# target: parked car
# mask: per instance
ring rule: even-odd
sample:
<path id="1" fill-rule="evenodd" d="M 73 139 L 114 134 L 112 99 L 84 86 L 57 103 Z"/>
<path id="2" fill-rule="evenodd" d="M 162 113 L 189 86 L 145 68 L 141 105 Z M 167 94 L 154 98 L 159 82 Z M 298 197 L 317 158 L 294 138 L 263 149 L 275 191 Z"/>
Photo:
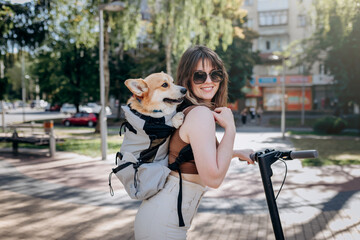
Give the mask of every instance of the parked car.
<path id="1" fill-rule="evenodd" d="M 10 108 L 9 109 L 8 103 L 7 105 L 5 101 L 4 104 L 4 112 L 7 113 L 8 113 Z M 2 107 L 1 100 L 0 102 L 0 112 L 1 114 L 3 110 Z"/>
<path id="2" fill-rule="evenodd" d="M 70 114 L 75 114 L 77 112 L 76 109 L 75 105 L 74 104 L 70 104 L 66 103 L 64 104 L 63 104 L 60 110 L 61 113 Z M 79 112 L 82 112 L 93 113 L 93 110 L 89 107 L 83 106 L 79 106 Z"/>
<path id="3" fill-rule="evenodd" d="M 97 105 L 99 104 L 92 102 L 90 102 L 86 104 L 85 107 L 87 107 L 91 108 L 93 112 L 99 114 L 101 110 L 101 105 Z M 107 106 L 105 107 L 106 115 L 108 115 L 108 116 L 112 114 L 112 112 L 110 108 L 110 107 Z"/>
<path id="4" fill-rule="evenodd" d="M 31 101 L 30 107 L 33 108 L 45 108 L 49 105 L 47 101 L 43 100 L 35 100 Z"/>
<path id="5" fill-rule="evenodd" d="M 78 113 L 77 113 L 70 117 L 62 120 L 62 124 L 66 126 L 77 125 L 87 126 L 92 127 L 96 125 L 97 123 L 97 118 L 96 114 L 92 113 L 82 112 Z"/>
<path id="6" fill-rule="evenodd" d="M 59 104 L 49 104 L 45 107 L 45 111 L 60 111 L 61 107 Z"/>

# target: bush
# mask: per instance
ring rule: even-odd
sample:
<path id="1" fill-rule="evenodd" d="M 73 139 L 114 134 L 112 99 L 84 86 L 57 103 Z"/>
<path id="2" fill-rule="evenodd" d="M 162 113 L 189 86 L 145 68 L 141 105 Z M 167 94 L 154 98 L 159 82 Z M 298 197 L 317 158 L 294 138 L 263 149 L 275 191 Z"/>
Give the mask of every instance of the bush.
<path id="1" fill-rule="evenodd" d="M 347 122 L 340 118 L 331 116 L 330 118 L 329 116 L 320 119 L 316 121 L 313 127 L 313 128 L 315 132 L 331 134 L 338 134 L 342 132 L 346 127 L 347 126 Z"/>

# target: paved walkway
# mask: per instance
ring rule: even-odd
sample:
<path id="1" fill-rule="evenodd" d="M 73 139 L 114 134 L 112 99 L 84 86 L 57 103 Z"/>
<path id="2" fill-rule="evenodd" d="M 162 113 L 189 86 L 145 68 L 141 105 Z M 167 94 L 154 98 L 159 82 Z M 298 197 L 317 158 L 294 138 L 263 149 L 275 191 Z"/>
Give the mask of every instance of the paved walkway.
<path id="1" fill-rule="evenodd" d="M 129 199 L 116 177 L 113 178 L 114 198 L 109 195 L 108 182 L 107 178 L 113 163 L 113 156 L 109 156 L 109 160 L 104 161 L 71 153 L 58 152 L 57 156 L 53 158 L 45 157 L 46 152 L 30 151 L 14 156 L 9 151 L 1 149 L 0 154 L 0 227 L 1 239 L 133 239 L 133 222 L 139 202 Z M 316 168 L 302 168 L 299 160 L 288 161 L 288 175 L 284 187 L 277 200 L 282 224 L 286 239 L 360 239 L 360 166 L 349 166 L 345 167 L 335 166 Z M 244 239 L 275 239 L 273 233 L 258 166 L 250 166 L 234 159 L 224 183 L 219 189 L 209 191 L 205 194 L 189 234 L 189 240 Z M 281 139 L 281 134 L 270 129 L 247 129 L 238 133 L 235 144 L 236 148 L 251 148 L 262 151 L 266 148 L 287 149 L 291 150 L 291 142 Z M 273 165 L 273 180 L 275 192 L 279 187 L 284 175 L 284 164 L 280 162 Z M 217 136 L 222 137 L 220 131 Z"/>

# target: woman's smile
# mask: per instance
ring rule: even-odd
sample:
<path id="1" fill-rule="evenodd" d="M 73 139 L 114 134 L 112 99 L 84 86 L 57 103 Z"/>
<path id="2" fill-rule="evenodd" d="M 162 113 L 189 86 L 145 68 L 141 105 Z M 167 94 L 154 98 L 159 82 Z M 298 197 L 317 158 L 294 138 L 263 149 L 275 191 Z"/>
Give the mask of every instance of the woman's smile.
<path id="1" fill-rule="evenodd" d="M 203 71 L 207 73 L 207 77 L 205 82 L 200 84 L 195 84 L 194 81 L 191 81 L 191 85 L 193 92 L 198 98 L 203 100 L 205 102 L 211 102 L 211 101 L 215 95 L 219 88 L 220 83 L 218 82 L 213 82 L 210 78 L 209 73 L 214 69 L 211 64 L 210 60 L 205 60 L 204 62 L 200 60 L 197 65 L 195 69 L 195 71 Z"/>

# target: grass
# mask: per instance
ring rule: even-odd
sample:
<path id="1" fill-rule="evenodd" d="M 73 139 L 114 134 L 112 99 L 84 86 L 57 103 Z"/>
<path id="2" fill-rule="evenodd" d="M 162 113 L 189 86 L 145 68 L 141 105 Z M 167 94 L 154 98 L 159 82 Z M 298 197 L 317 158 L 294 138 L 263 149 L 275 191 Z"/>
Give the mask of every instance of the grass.
<path id="1" fill-rule="evenodd" d="M 355 138 L 347 139 L 333 139 L 335 138 L 327 139 L 312 139 L 314 138 L 306 139 L 296 139 L 292 138 L 291 140 L 296 149 L 300 150 L 313 149 L 318 150 L 319 156 L 317 159 L 306 159 L 302 160 L 303 166 L 314 166 L 337 165 L 341 165 L 360 164 L 360 140 Z"/>
<path id="2" fill-rule="evenodd" d="M 56 144 L 56 151 L 62 151 L 73 152 L 79 154 L 93 157 L 97 157 L 101 156 L 101 142 L 100 137 L 94 135 L 93 139 L 70 139 L 72 138 L 67 139 L 63 142 Z M 110 154 L 115 153 L 120 150 L 121 142 L 122 144 L 122 139 L 118 136 L 110 136 L 107 140 L 108 145 L 108 149 L 107 153 Z M 28 148 L 45 149 L 49 146 L 40 146 L 29 144 L 19 144 L 19 148 Z M 9 143 L 0 143 L 0 148 L 11 148 L 13 144 Z"/>
<path id="3" fill-rule="evenodd" d="M 325 136 L 349 136 L 358 137 L 360 136 L 358 132 L 343 132 L 339 134 L 332 134 L 320 133 L 313 131 L 305 131 L 291 130 L 287 132 L 291 135 L 308 135 Z"/>
<path id="4" fill-rule="evenodd" d="M 312 127 L 317 120 L 318 119 L 305 119 L 304 124 L 305 125 L 301 125 L 301 119 L 299 118 L 286 118 L 285 123 L 286 126 L 289 127 Z M 281 124 L 281 119 L 277 118 L 271 118 L 268 123 L 270 127 L 271 126 L 280 126 Z"/>
<path id="5" fill-rule="evenodd" d="M 74 139 L 67 139 L 62 143 L 58 143 L 56 147 L 58 151 L 63 151 L 72 152 L 93 157 L 96 157 L 101 156 L 101 142 L 100 138 L 95 138 L 97 139 L 80 139 L 82 140 Z M 115 137 L 108 137 L 107 142 L 108 146 L 108 150 L 107 153 L 110 154 L 115 153 L 120 150 L 121 142 L 119 137 L 113 138 Z"/>

